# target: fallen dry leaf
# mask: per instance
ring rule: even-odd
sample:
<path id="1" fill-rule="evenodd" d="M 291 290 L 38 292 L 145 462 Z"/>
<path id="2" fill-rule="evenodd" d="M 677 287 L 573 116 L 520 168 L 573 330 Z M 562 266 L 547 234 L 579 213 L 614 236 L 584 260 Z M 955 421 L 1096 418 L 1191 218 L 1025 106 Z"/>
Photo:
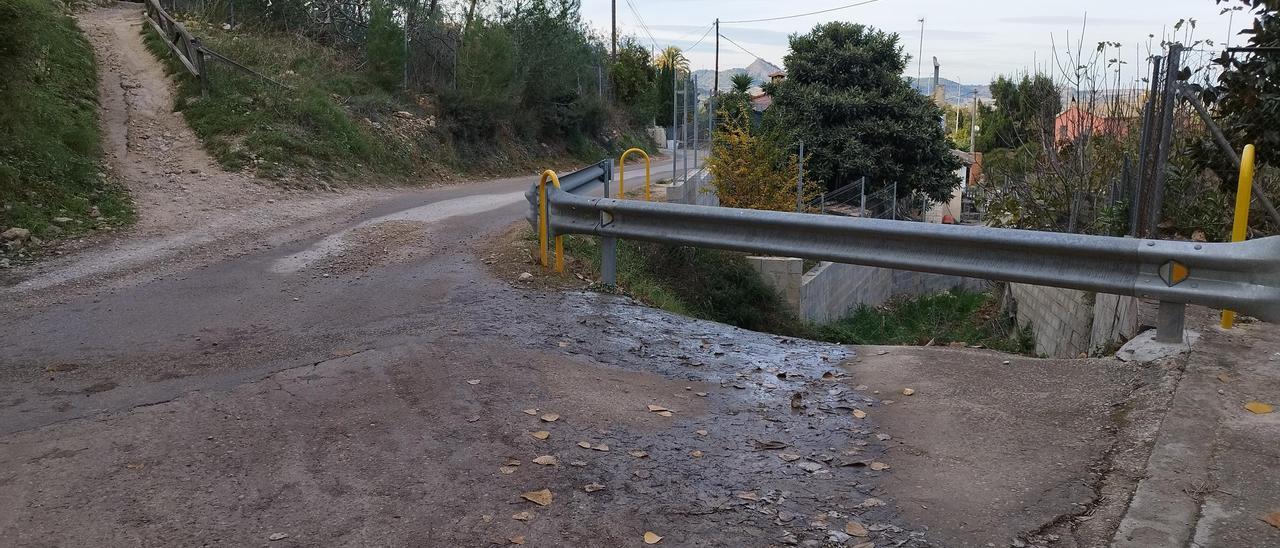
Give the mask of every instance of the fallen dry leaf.
<path id="1" fill-rule="evenodd" d="M 910 396 L 914 394 L 915 393 L 914 389 L 910 388 L 904 388 L 901 393 L 905 396 Z"/>
<path id="2" fill-rule="evenodd" d="M 858 419 L 863 419 L 868 415 L 865 411 L 858 409 L 854 409 L 852 413 L 853 416 Z"/>
<path id="3" fill-rule="evenodd" d="M 651 404 L 647 406 L 649 412 L 655 412 L 668 411 L 668 409 L 662 406 Z"/>
<path id="4" fill-rule="evenodd" d="M 522 536 L 515 536 L 508 539 L 511 544 L 517 545 L 521 545 L 525 544 L 525 538 Z"/>
<path id="5" fill-rule="evenodd" d="M 541 416 L 540 419 L 545 422 L 554 422 L 560 418 L 559 414 L 549 413 Z"/>
<path id="6" fill-rule="evenodd" d="M 695 431 L 696 434 L 700 436 L 706 436 L 710 433 L 706 430 L 704 429 L 700 429 Z"/>
<path id="7" fill-rule="evenodd" d="M 646 531 L 643 536 L 645 544 L 651 545 L 660 543 L 664 537 L 658 535 L 650 531 Z"/>
<path id="8" fill-rule="evenodd" d="M 577 443 L 578 446 L 585 449 L 590 449 L 591 447 L 591 443 L 585 441 L 581 441 Z"/>
<path id="9" fill-rule="evenodd" d="M 509 466 L 503 466 L 499 468 L 499 469 L 502 474 L 512 474 L 516 472 L 517 468 Z"/>
<path id="10" fill-rule="evenodd" d="M 604 452 L 608 452 L 610 450 L 608 445 L 601 443 L 602 444 L 597 444 L 591 447 L 591 449 L 598 451 Z"/>
<path id="11" fill-rule="evenodd" d="M 851 521 L 846 524 L 845 529 L 846 534 L 857 537 L 866 537 L 869 533 L 865 526 L 856 521 Z"/>
<path id="12" fill-rule="evenodd" d="M 707 397 L 709 393 L 705 392 L 695 392 L 695 395 L 701 397 Z"/>
<path id="13" fill-rule="evenodd" d="M 889 469 L 891 465 L 881 462 L 877 461 L 873 461 L 869 466 L 871 470 L 879 471 Z"/>
<path id="14" fill-rule="evenodd" d="M 523 410 L 523 413 L 533 416 L 533 415 L 537 415 L 538 412 L 536 408 L 532 409 L 527 409 Z"/>
<path id="15" fill-rule="evenodd" d="M 508 466 L 519 466 L 521 463 L 518 459 L 507 457 L 505 464 Z"/>
<path id="16" fill-rule="evenodd" d="M 664 417 L 671 417 L 673 416 L 673 412 L 669 411 L 660 411 L 655 413 L 658 415 Z"/>
<path id="17" fill-rule="evenodd" d="M 528 492 L 522 494 L 521 497 L 540 506 L 546 506 L 552 503 L 553 499 L 553 493 L 548 489 L 543 489 L 543 490 Z"/>
<path id="18" fill-rule="evenodd" d="M 1274 406 L 1270 404 L 1254 401 L 1247 403 L 1244 407 L 1245 409 L 1255 414 L 1266 414 L 1274 412 Z"/>
<path id="19" fill-rule="evenodd" d="M 873 498 L 868 498 L 858 505 L 863 508 L 869 508 L 881 506 L 886 504 L 880 499 L 872 497 Z"/>
<path id="20" fill-rule="evenodd" d="M 636 458 L 644 458 L 648 456 L 648 454 L 646 451 L 638 450 L 633 450 L 628 452 L 628 454 Z"/>
<path id="21" fill-rule="evenodd" d="M 523 511 L 513 515 L 512 518 L 513 520 L 522 521 L 528 521 L 534 517 L 532 513 L 527 511 Z"/>
<path id="22" fill-rule="evenodd" d="M 1280 511 L 1276 511 L 1268 514 L 1262 518 L 1262 520 L 1273 527 L 1280 528 Z"/>
<path id="23" fill-rule="evenodd" d="M 558 464 L 558 459 L 554 456 L 548 455 L 544 455 L 533 459 L 533 462 L 537 464 L 544 465 L 552 466 Z"/>
<path id="24" fill-rule="evenodd" d="M 852 548 L 875 548 L 875 546 L 873 542 L 864 542 L 853 546 Z"/>
<path id="25" fill-rule="evenodd" d="M 787 443 L 774 440 L 753 440 L 755 450 L 759 451 L 764 450 L 775 450 L 784 449 L 789 446 Z"/>
<path id="26" fill-rule="evenodd" d="M 779 458 L 786 462 L 792 462 L 800 459 L 802 455 L 787 453 L 779 453 Z"/>
<path id="27" fill-rule="evenodd" d="M 550 436 L 550 431 L 538 431 L 531 433 L 531 436 L 537 439 L 542 440 L 547 440 Z"/>
<path id="28" fill-rule="evenodd" d="M 1221 382 L 1224 383 L 1229 383 L 1231 379 L 1229 375 L 1226 373 L 1219 373 L 1216 378 Z"/>
<path id="29" fill-rule="evenodd" d="M 702 451 L 698 450 L 695 450 L 690 453 L 692 457 L 696 458 L 700 458 L 705 455 Z"/>
<path id="30" fill-rule="evenodd" d="M 144 464 L 142 463 L 128 463 L 127 465 L 126 463 L 126 468 L 131 469 L 140 469 L 144 468 Z"/>
<path id="31" fill-rule="evenodd" d="M 584 490 L 589 493 L 595 492 L 601 490 L 602 490 L 606 487 L 601 484 L 593 482 L 584 486 Z"/>
<path id="32" fill-rule="evenodd" d="M 743 491 L 735 494 L 736 497 L 740 499 L 752 501 L 758 501 L 759 497 L 756 492 L 752 491 Z"/>
<path id="33" fill-rule="evenodd" d="M 470 385 L 478 385 L 481 381 L 478 379 L 472 379 L 465 382 Z"/>
<path id="34" fill-rule="evenodd" d="M 570 466 L 581 467 L 587 466 L 587 462 L 575 460 L 576 461 L 570 461 Z"/>

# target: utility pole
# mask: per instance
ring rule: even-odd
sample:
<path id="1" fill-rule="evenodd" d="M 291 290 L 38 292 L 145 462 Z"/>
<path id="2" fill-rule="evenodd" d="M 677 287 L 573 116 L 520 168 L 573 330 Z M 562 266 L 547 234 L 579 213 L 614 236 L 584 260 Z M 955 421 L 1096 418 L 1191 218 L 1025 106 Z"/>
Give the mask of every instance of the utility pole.
<path id="1" fill-rule="evenodd" d="M 689 105 L 688 92 L 690 78 L 686 77 L 683 81 L 681 90 L 682 100 L 682 104 L 680 120 L 682 140 L 684 143 L 684 153 L 682 161 L 684 178 L 687 183 L 689 173 L 688 158 L 689 160 L 688 118 L 687 114 Z"/>
<path id="2" fill-rule="evenodd" d="M 715 32 L 716 36 L 715 43 L 715 55 L 713 85 L 711 96 L 718 96 L 719 88 L 719 59 L 720 27 L 720 21 L 717 17 L 715 21 Z"/>
<path id="3" fill-rule="evenodd" d="M 676 110 L 680 104 L 680 99 L 678 99 L 676 84 L 676 79 L 680 73 L 680 69 L 677 69 L 675 64 L 671 64 L 671 184 L 676 184 L 676 153 L 680 148 L 680 133 L 676 133 Z"/>
<path id="4" fill-rule="evenodd" d="M 616 4 L 616 0 L 612 0 L 611 5 L 611 26 L 612 30 L 611 51 L 611 62 L 616 63 L 617 30 L 616 19 L 617 8 Z"/>
<path id="5" fill-rule="evenodd" d="M 919 91 L 922 72 L 921 74 L 922 66 L 922 52 L 924 29 L 925 18 L 923 16 L 918 20 L 921 28 L 920 31 L 919 46 L 917 60 L 917 76 L 915 82 L 915 86 Z"/>
<path id="6" fill-rule="evenodd" d="M 971 156 L 976 154 L 976 131 L 977 129 L 976 118 L 978 99 L 977 95 L 978 93 L 977 89 L 974 89 L 971 109 L 970 132 L 970 152 Z"/>
<path id="7" fill-rule="evenodd" d="M 692 139 L 693 159 L 693 168 L 696 172 L 698 168 L 699 136 L 698 132 L 699 128 L 698 100 L 697 99 L 698 88 L 696 74 L 693 78 L 693 135 Z"/>

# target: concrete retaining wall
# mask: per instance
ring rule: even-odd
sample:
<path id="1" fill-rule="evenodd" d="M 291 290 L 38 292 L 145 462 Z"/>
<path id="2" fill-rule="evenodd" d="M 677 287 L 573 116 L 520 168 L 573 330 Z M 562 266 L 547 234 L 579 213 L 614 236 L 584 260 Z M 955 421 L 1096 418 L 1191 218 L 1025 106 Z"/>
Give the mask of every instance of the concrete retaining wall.
<path id="1" fill-rule="evenodd" d="M 1135 336 L 1138 325 L 1138 299 L 1069 289 L 1021 284 L 1010 284 L 1009 288 L 1016 305 L 1017 323 L 1022 326 L 1030 326 L 1034 333 L 1036 352 L 1051 357 L 1062 358 L 1101 354 L 1114 344 Z"/>
<path id="2" fill-rule="evenodd" d="M 667 203 L 678 203 L 695 205 L 720 206 L 719 199 L 705 174 L 703 177 L 694 177 L 687 181 L 672 185 L 658 185 L 665 188 Z"/>
<path id="3" fill-rule="evenodd" d="M 989 286 L 988 282 L 976 279 L 826 262 L 822 262 L 807 272 L 803 272 L 803 260 L 795 258 L 763 257 L 747 257 L 751 266 L 760 273 L 765 282 L 778 291 L 791 310 L 801 319 L 816 323 L 826 323 L 846 317 L 851 310 L 861 305 L 877 306 L 896 296 L 913 296 L 949 290 L 956 287 L 976 291 L 986 290 Z"/>

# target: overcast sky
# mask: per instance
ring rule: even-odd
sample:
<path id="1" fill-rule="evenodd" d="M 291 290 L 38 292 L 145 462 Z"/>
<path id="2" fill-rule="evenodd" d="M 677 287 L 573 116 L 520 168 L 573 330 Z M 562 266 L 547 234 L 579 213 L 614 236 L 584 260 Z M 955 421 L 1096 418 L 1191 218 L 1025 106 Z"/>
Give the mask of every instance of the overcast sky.
<path id="1" fill-rule="evenodd" d="M 919 19 L 924 16 L 923 74 L 931 77 L 931 56 L 938 56 L 943 77 L 964 83 L 987 83 L 996 75 L 1028 71 L 1034 62 L 1047 64 L 1055 39 L 1060 52 L 1069 36 L 1074 50 L 1087 12 L 1088 19 L 1084 34 L 1084 50 L 1093 51 L 1101 40 L 1122 43 L 1123 79 L 1131 80 L 1137 61 L 1145 62 L 1149 40 L 1152 48 L 1158 48 L 1162 31 L 1172 35 L 1174 23 L 1183 18 L 1195 18 L 1198 23 L 1191 40 L 1210 38 L 1216 45 L 1199 47 L 1220 50 L 1228 35 L 1229 18 L 1213 0 L 983 0 L 964 2 L 953 0 L 875 0 L 869 4 L 812 16 L 764 22 L 722 24 L 721 33 L 742 47 L 721 40 L 721 69 L 746 66 L 755 58 L 743 49 L 782 67 L 789 34 L 808 31 L 817 23 L 835 20 L 859 22 L 899 34 L 906 50 L 914 58 L 905 74 L 914 77 L 921 35 Z M 759 19 L 814 11 L 850 4 L 856 0 L 810 0 L 787 2 L 772 0 L 631 0 L 659 48 L 674 44 L 686 49 L 695 70 L 714 66 L 714 35 L 709 33 L 701 43 L 689 50 L 717 17 L 724 21 Z M 610 20 L 610 0 L 582 0 L 582 17 L 607 36 Z M 617 0 L 619 33 L 637 36 L 647 45 L 653 44 L 626 0 Z M 1238 11 L 1231 26 L 1233 44 L 1243 40 L 1234 34 L 1251 18 Z"/>

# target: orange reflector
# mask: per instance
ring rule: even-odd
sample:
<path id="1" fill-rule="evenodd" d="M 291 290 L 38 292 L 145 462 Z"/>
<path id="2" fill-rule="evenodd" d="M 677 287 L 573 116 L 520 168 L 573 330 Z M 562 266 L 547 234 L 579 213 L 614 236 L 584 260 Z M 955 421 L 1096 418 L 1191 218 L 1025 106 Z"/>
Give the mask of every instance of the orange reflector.
<path id="1" fill-rule="evenodd" d="M 1183 264 L 1177 261 L 1170 260 L 1159 268 L 1159 274 L 1162 280 L 1170 287 L 1177 285 L 1189 277 L 1189 269 Z"/>

